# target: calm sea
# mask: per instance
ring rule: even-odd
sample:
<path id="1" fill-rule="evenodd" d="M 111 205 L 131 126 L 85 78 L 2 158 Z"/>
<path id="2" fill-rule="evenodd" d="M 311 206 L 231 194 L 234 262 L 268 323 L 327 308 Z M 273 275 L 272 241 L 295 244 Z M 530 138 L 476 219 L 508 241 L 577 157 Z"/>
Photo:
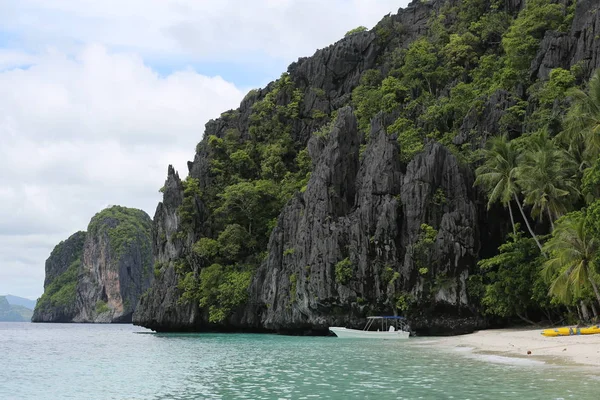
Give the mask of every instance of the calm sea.
<path id="1" fill-rule="evenodd" d="M 466 352 L 442 350 L 422 339 L 395 342 L 342 340 L 332 337 L 294 337 L 267 335 L 159 334 L 128 325 L 95 325 L 0 323 L 0 399 L 316 399 L 600 399 L 600 381 L 593 371 L 572 367 L 560 367 L 501 357 L 474 357 Z"/>

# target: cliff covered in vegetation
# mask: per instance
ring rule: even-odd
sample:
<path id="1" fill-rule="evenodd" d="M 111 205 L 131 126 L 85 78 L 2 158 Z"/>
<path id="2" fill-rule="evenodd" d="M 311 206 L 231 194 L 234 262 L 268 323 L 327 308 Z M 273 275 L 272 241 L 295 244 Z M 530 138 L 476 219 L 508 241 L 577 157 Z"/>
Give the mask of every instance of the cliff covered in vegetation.
<path id="1" fill-rule="evenodd" d="M 560 235 L 558 218 L 585 206 L 583 177 L 590 176 L 596 154 L 577 146 L 577 138 L 568 132 L 565 115 L 581 112 L 583 89 L 599 64 L 600 21 L 596 2 L 589 0 L 435 0 L 415 1 L 396 15 L 388 15 L 370 31 L 355 29 L 339 42 L 291 65 L 286 73 L 263 89 L 251 91 L 237 108 L 208 123 L 185 181 L 169 166 L 163 201 L 157 206 L 153 228 L 154 284 L 141 299 L 133 322 L 160 331 L 244 330 L 301 333 L 325 333 L 330 325 L 358 326 L 366 315 L 401 313 L 408 316 L 414 330 L 423 333 L 459 333 L 487 325 L 489 318 L 560 318 L 570 310 L 586 308 L 597 271 L 590 269 L 588 283 L 562 297 L 553 291 L 555 279 L 564 275 L 563 265 L 548 266 L 556 253 L 551 235 Z M 498 186 L 497 141 L 514 143 L 507 189 Z M 548 206 L 554 194 L 565 200 L 560 208 Z M 557 171 L 542 169 L 541 158 Z M 517 252 L 517 261 L 502 258 Z M 548 148 L 551 154 L 535 153 Z M 586 200 L 594 202 L 595 191 Z M 578 165 L 572 170 L 561 166 Z"/>
<path id="2" fill-rule="evenodd" d="M 117 206 L 113 206 L 96 214 L 89 223 L 87 232 L 78 232 L 56 246 L 46 262 L 46 277 L 44 285 L 44 293 L 37 303 L 32 320 L 36 322 L 130 322 L 140 296 L 150 285 L 152 278 L 151 219 L 144 211 Z"/>

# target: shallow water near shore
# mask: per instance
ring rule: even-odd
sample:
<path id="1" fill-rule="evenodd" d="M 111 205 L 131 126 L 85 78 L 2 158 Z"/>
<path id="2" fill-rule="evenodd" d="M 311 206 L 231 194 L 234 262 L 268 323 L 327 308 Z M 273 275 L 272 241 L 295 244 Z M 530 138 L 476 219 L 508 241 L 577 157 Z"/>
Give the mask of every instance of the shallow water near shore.
<path id="1" fill-rule="evenodd" d="M 405 341 L 383 341 L 343 340 L 332 337 L 295 337 L 272 335 L 220 334 L 158 334 L 130 325 L 95 325 L 0 323 L 0 399 L 350 399 L 597 399 L 600 381 L 589 369 L 556 366 L 505 357 L 471 357 L 467 351 L 442 351 L 425 339 L 409 339 Z"/>

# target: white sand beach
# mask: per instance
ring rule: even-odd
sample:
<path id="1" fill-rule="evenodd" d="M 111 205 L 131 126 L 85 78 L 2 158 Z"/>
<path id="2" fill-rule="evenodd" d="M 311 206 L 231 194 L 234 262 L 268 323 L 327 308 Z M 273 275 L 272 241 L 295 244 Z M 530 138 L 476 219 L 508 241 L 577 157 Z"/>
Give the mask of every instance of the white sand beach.
<path id="1" fill-rule="evenodd" d="M 545 337 L 540 334 L 543 329 L 499 329 L 479 331 L 471 334 L 442 338 L 433 342 L 440 346 L 458 348 L 472 348 L 474 352 L 479 352 L 511 357 L 516 356 L 547 362 L 565 364 L 575 364 L 593 366 L 600 366 L 600 334 L 592 335 L 581 335 L 557 337 Z"/>

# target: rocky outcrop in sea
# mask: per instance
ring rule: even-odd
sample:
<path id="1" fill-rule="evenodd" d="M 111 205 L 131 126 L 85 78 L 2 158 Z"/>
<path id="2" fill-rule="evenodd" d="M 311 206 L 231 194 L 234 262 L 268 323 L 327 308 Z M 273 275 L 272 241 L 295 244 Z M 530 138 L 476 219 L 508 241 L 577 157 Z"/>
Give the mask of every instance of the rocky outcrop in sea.
<path id="1" fill-rule="evenodd" d="M 46 276 L 44 286 L 44 293 L 37 303 L 32 320 L 34 322 L 87 322 L 108 323 L 131 322 L 132 316 L 141 295 L 150 285 L 153 280 L 151 242 L 151 218 L 142 210 L 113 206 L 102 211 L 94 216 L 90 222 L 87 232 L 78 232 L 56 246 L 46 262 Z"/>

